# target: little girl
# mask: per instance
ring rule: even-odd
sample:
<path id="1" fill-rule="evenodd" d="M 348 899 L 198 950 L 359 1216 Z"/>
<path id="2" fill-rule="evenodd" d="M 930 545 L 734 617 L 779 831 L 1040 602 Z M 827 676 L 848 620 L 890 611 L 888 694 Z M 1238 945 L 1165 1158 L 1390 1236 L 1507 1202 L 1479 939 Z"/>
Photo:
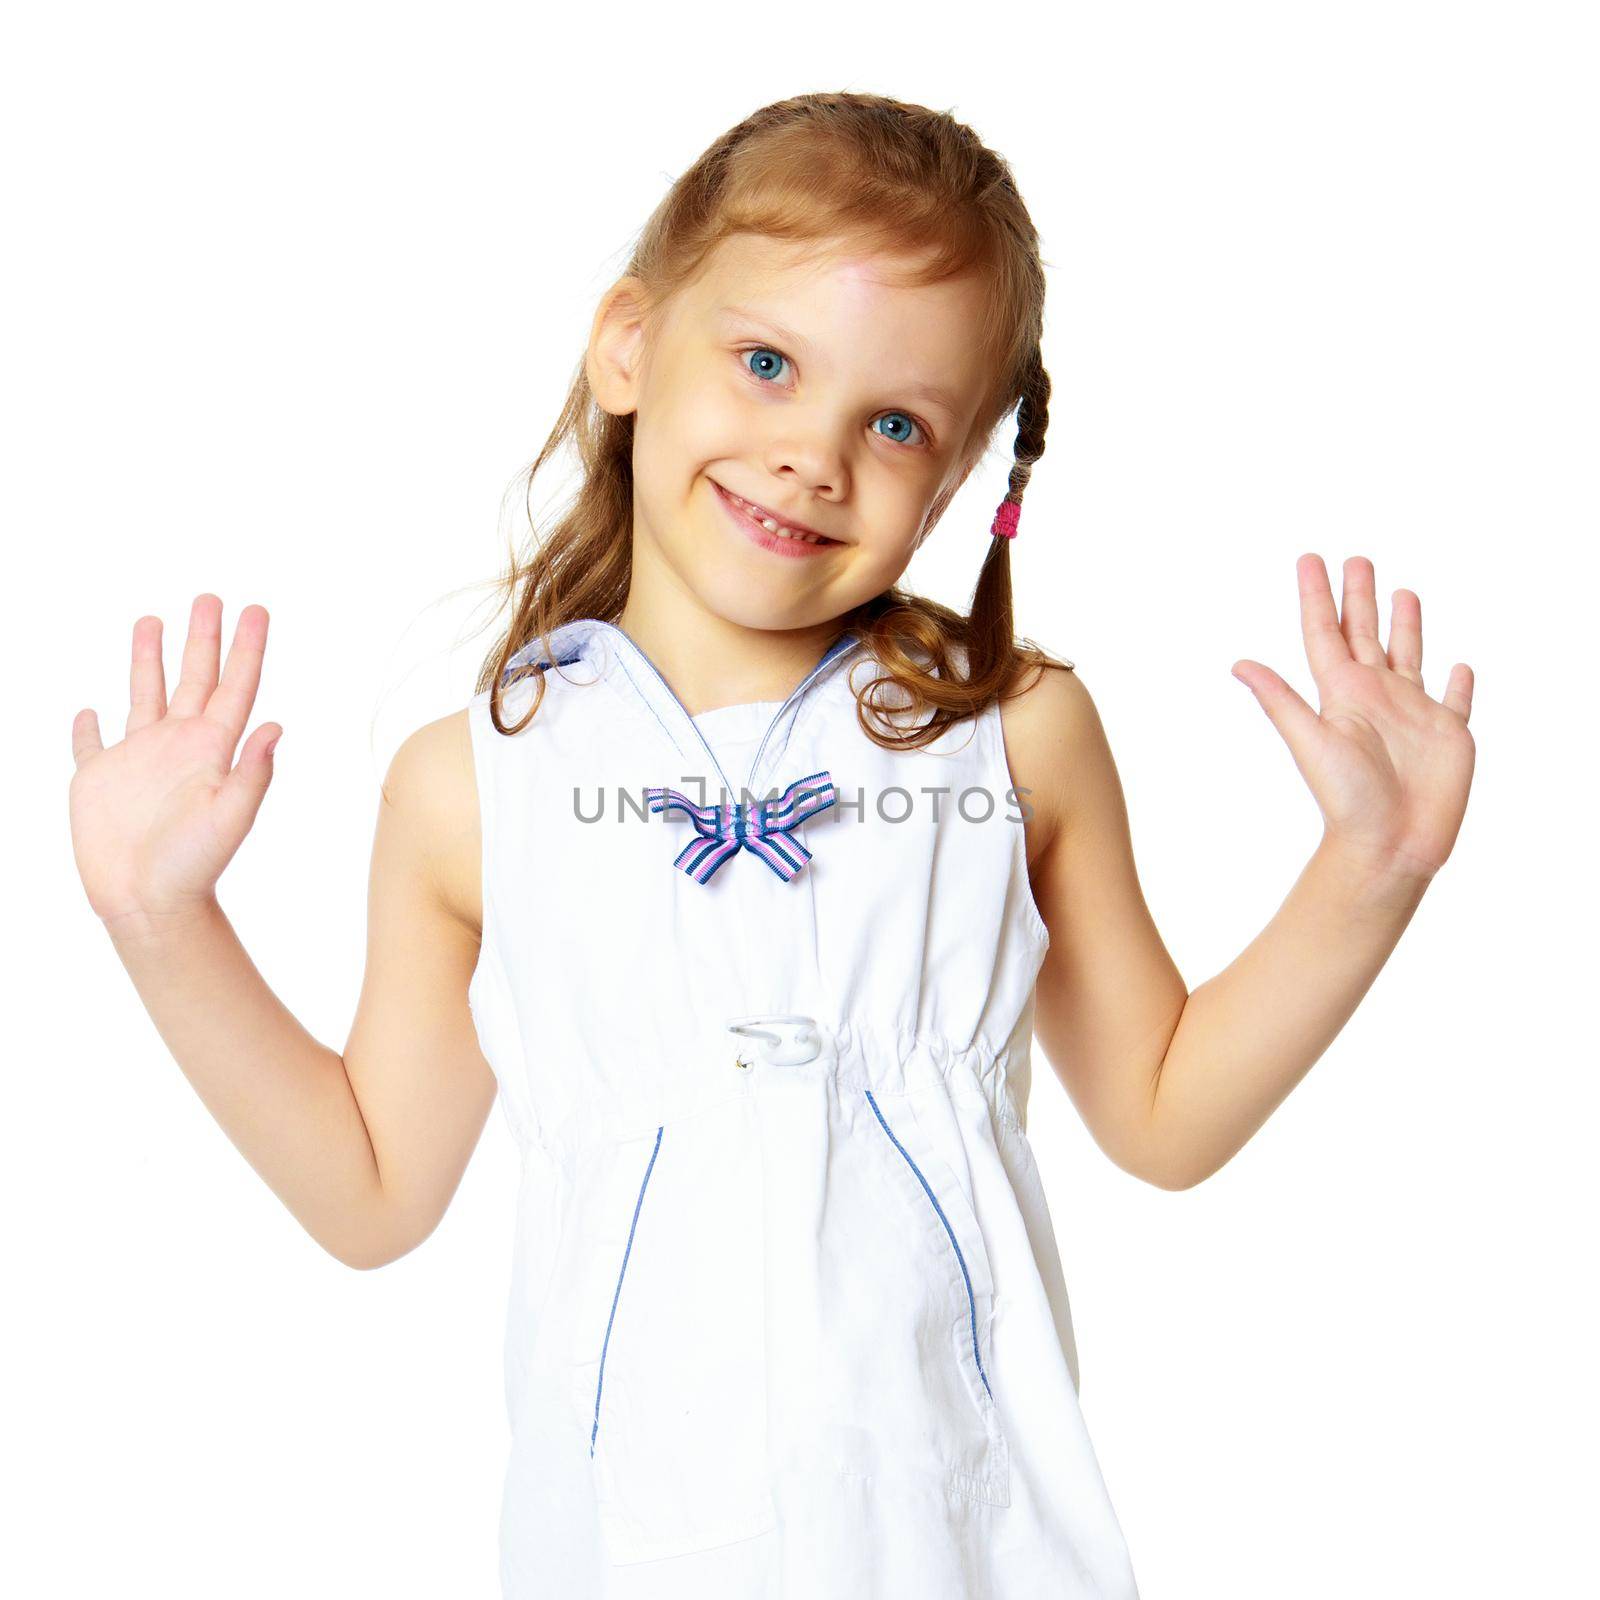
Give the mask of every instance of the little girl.
<path id="1" fill-rule="evenodd" d="M 367 976 L 346 1051 L 323 1047 L 276 1001 L 217 904 L 216 884 L 263 802 L 279 725 L 244 733 L 259 685 L 268 614 L 247 605 L 219 678 L 221 600 L 200 595 L 169 704 L 157 617 L 136 622 L 126 738 L 103 749 L 92 709 L 73 721 L 72 837 L 86 890 L 167 1044 L 229 1136 L 319 1244 L 355 1268 L 387 1264 L 429 1236 L 453 1194 L 497 1093 L 524 1160 L 506 1363 L 513 1439 L 501 1517 L 503 1593 L 514 1600 L 1135 1597 L 1135 1576 L 1078 1407 L 1076 1357 L 1059 1255 L 1025 1127 L 1034 1034 L 1101 1148 L 1122 1168 L 1168 1190 L 1194 1186 L 1232 1158 L 1329 1045 L 1377 974 L 1458 835 L 1473 767 L 1470 670 L 1457 664 L 1440 703 L 1423 690 L 1418 596 L 1398 589 L 1384 649 L 1369 561 L 1347 562 L 1341 616 L 1318 556 L 1298 561 L 1302 622 L 1320 713 L 1260 663 L 1235 664 L 1290 749 L 1325 818 L 1322 842 L 1270 924 L 1222 974 L 1188 994 L 1140 897 L 1118 781 L 1090 696 L 1071 668 L 1014 636 L 1009 554 L 1030 469 L 1044 451 L 1050 385 L 1041 357 L 1044 285 L 1036 233 L 1005 163 L 949 115 L 865 94 L 820 94 L 770 104 L 720 138 L 671 189 L 600 305 L 563 416 L 532 470 L 573 438 L 583 475 L 572 505 L 507 577 L 512 619 L 465 709 L 416 731 L 393 758 L 376 827 Z M 965 616 L 895 585 L 1015 405 L 1015 458 Z"/>

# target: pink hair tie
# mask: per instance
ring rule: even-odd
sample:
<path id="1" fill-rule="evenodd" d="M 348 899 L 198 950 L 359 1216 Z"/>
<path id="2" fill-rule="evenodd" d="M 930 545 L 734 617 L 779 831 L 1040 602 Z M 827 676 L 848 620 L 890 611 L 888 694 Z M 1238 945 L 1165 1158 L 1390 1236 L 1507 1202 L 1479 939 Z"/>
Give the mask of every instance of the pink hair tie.
<path id="1" fill-rule="evenodd" d="M 995 515 L 990 531 L 993 536 L 1012 538 L 1017 536 L 1021 507 L 1020 503 L 1009 499 L 1001 502 Z"/>

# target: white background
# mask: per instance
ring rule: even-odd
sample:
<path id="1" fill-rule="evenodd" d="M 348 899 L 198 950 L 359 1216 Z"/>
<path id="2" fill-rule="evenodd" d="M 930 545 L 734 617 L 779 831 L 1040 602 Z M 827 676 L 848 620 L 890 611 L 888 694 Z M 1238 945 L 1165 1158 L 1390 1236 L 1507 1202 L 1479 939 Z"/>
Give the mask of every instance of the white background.
<path id="1" fill-rule="evenodd" d="M 6 811 L 3 1466 L 0 1589 L 15 1595 L 492 1597 L 503 1450 L 501 1343 L 511 1241 L 514 1152 L 497 1110 L 445 1223 L 420 1251 L 379 1273 L 353 1273 L 321 1253 L 225 1140 L 167 1055 L 80 890 L 66 826 L 72 715 L 92 704 L 109 742 L 123 733 L 131 623 L 148 610 L 166 619 L 170 679 L 195 593 L 269 607 L 272 642 L 254 718 L 285 725 L 273 789 L 220 897 L 268 982 L 321 1041 L 343 1048 L 361 979 L 367 866 L 380 776 L 405 733 L 464 704 L 492 639 L 483 600 L 521 515 L 510 489 L 552 425 L 597 299 L 666 186 L 723 130 L 762 103 L 812 89 L 867 89 L 951 110 L 1009 158 L 1045 241 L 1053 420 L 1015 549 L 1020 629 L 1078 662 L 1119 758 L 1146 896 L 1191 987 L 1227 965 L 1277 908 L 1319 836 L 1315 803 L 1231 662 L 1263 659 L 1315 701 L 1297 627 L 1295 556 L 1372 556 L 1384 609 L 1396 585 L 1421 593 L 1429 692 L 1463 659 L 1476 670 L 1477 779 L 1457 849 L 1359 1013 L 1260 1135 L 1222 1173 L 1181 1195 L 1141 1186 L 1096 1150 L 1041 1056 L 1029 1115 L 1075 1301 L 1087 1419 L 1147 1600 L 1592 1593 L 1595 1395 L 1592 686 L 1597 409 L 1595 50 L 1577 6 L 1398 3 L 651 9 L 647 11 L 324 4 L 52 6 L 10 23 L 4 54 L 4 435 Z M 965 605 L 1003 485 L 1009 431 L 908 575 L 922 591 Z"/>

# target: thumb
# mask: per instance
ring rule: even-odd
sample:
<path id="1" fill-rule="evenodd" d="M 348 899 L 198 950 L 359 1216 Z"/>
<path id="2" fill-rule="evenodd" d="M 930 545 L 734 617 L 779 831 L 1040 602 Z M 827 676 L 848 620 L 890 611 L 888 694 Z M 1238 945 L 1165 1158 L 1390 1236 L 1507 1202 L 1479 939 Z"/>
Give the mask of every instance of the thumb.
<path id="1" fill-rule="evenodd" d="M 1320 724 L 1319 716 L 1296 691 L 1273 670 L 1258 662 L 1245 659 L 1234 662 L 1232 675 L 1251 689 L 1257 701 L 1298 761 L 1303 751 L 1307 755 Z"/>
<path id="2" fill-rule="evenodd" d="M 218 792 L 217 803 L 223 828 L 232 837 L 242 839 L 253 824 L 273 775 L 273 753 L 283 730 L 280 724 L 268 723 L 257 728 L 248 739 L 235 766 L 225 779 Z"/>

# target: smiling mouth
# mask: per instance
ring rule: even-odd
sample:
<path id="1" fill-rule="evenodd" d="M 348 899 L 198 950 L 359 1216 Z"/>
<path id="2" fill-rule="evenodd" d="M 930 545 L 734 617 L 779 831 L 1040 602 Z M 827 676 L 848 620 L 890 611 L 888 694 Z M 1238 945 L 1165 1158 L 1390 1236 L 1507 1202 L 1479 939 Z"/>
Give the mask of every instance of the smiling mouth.
<path id="1" fill-rule="evenodd" d="M 719 484 L 714 484 L 718 491 L 732 505 L 768 533 L 778 538 L 815 545 L 840 545 L 842 541 L 808 531 L 797 529 L 780 521 L 763 508 L 738 496 Z"/>

